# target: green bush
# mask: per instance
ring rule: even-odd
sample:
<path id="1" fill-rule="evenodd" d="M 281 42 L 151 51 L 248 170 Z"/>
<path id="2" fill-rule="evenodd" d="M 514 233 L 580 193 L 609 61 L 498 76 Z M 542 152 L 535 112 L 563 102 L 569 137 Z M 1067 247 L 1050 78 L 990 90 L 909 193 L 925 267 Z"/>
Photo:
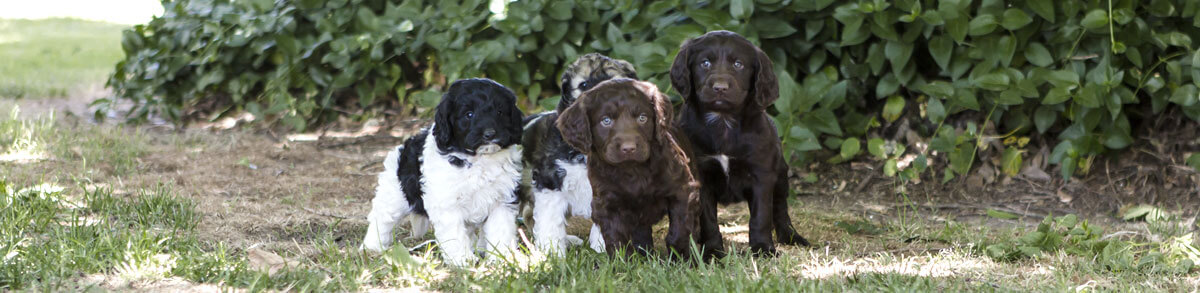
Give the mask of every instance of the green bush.
<path id="1" fill-rule="evenodd" d="M 497 1 L 499 7 L 480 0 L 445 5 L 438 1 L 334 0 L 270 1 L 182 0 L 164 2 L 164 16 L 125 32 L 123 46 L 127 55 L 109 82 L 119 98 L 136 101 L 135 119 L 156 113 L 175 119 L 212 118 L 232 110 L 246 110 L 267 123 L 281 122 L 299 129 L 327 121 L 345 113 L 370 114 L 387 107 L 417 112 L 436 103 L 447 80 L 479 76 L 491 77 L 517 91 L 527 111 L 555 104 L 558 78 L 565 64 L 582 53 L 599 52 L 631 61 L 642 76 L 668 90 L 666 74 L 681 41 L 707 31 L 723 29 L 739 32 L 758 43 L 771 56 L 780 77 L 781 97 L 774 110 L 790 158 L 807 161 L 806 152 L 821 149 L 840 151 L 834 162 L 854 158 L 862 141 L 894 171 L 900 154 L 877 138 L 866 138 L 873 129 L 903 120 L 932 127 L 913 127 L 930 139 L 930 148 L 946 156 L 946 179 L 968 172 L 985 137 L 1003 132 L 1014 138 L 1043 137 L 1055 146 L 1049 159 L 1069 178 L 1076 169 L 1087 170 L 1094 156 L 1132 144 L 1132 130 L 1140 121 L 1175 107 L 1192 119 L 1200 120 L 1198 92 L 1200 55 L 1192 46 L 1192 39 L 1200 36 L 1200 3 L 1188 0 L 1114 1 L 883 0 L 579 1 Z M 1023 143 L 1004 151 L 1005 169 L 1020 165 Z M 984 119 L 964 124 L 946 117 L 973 117 L 972 112 Z M 923 171 L 927 151 L 922 151 L 918 164 Z M 899 175 L 914 177 L 910 167 Z"/>

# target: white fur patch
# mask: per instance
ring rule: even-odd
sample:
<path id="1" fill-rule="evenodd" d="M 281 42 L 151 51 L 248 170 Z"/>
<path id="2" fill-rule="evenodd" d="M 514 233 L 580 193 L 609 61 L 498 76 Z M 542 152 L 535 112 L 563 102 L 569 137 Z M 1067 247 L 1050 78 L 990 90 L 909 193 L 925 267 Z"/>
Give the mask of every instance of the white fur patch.
<path id="1" fill-rule="evenodd" d="M 554 112 L 552 111 L 547 111 L 537 114 L 533 114 L 537 116 L 538 117 L 531 120 L 523 126 L 523 131 L 527 131 L 534 125 L 539 121 L 547 116 L 548 114 Z"/>
<path id="2" fill-rule="evenodd" d="M 561 160 L 554 160 L 557 166 L 565 169 L 566 173 L 560 190 L 538 189 L 533 190 L 534 210 L 534 234 L 537 247 L 543 252 L 560 256 L 564 254 L 570 241 L 566 232 L 566 216 L 570 215 L 590 219 L 591 213 L 592 190 L 590 182 L 587 177 L 586 164 L 574 164 Z M 594 230 L 589 237 L 589 242 L 594 250 L 599 244 L 597 252 L 603 252 L 603 239 L 599 236 L 598 228 L 594 226 Z"/>
<path id="3" fill-rule="evenodd" d="M 729 159 L 730 159 L 727 155 L 721 154 L 717 155 L 710 156 L 707 158 L 713 159 L 718 161 L 722 168 L 722 169 L 726 176 L 730 175 L 729 174 Z"/>
<path id="4" fill-rule="evenodd" d="M 473 264 L 477 257 L 473 248 L 482 246 L 495 257 L 506 256 L 516 252 L 516 198 L 514 193 L 521 175 L 521 145 L 514 145 L 491 153 L 468 156 L 464 154 L 440 154 L 436 146 L 435 136 L 432 132 L 428 135 L 421 157 L 423 201 L 445 261 L 451 265 L 462 266 Z M 398 150 L 393 150 L 385 163 L 385 170 L 381 173 L 371 213 L 368 219 L 371 223 L 363 245 L 364 249 L 379 251 L 391 244 L 391 230 L 399 219 L 411 211 L 409 204 L 405 199 L 396 174 Z M 448 156 L 453 156 L 467 160 L 466 167 L 456 167 L 449 163 Z M 414 222 L 414 232 L 420 228 L 419 222 Z"/>
<path id="5" fill-rule="evenodd" d="M 713 112 L 709 112 L 704 114 L 705 121 L 707 125 L 714 126 L 724 126 L 731 129 L 735 127 L 735 122 L 732 118 L 727 116 L 720 113 Z"/>
<path id="6" fill-rule="evenodd" d="M 372 208 L 367 218 L 369 226 L 363 241 L 361 248 L 372 251 L 381 251 L 391 245 L 393 238 L 391 232 L 396 222 L 411 212 L 411 207 L 405 197 L 397 175 L 398 159 L 404 146 L 400 146 L 388 152 L 383 163 L 385 170 L 379 173 L 376 194 L 372 202 Z"/>

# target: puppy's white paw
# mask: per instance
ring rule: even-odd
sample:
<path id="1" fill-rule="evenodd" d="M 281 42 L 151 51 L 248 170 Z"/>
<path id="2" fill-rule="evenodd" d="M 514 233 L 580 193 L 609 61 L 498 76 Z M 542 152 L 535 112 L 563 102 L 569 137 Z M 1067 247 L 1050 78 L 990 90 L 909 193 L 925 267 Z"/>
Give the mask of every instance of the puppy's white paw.
<path id="1" fill-rule="evenodd" d="M 589 235 L 589 239 L 590 247 L 595 251 L 599 253 L 605 253 L 605 243 L 601 233 L 600 229 L 597 224 L 593 224 Z"/>
<path id="2" fill-rule="evenodd" d="M 583 239 L 573 235 L 568 235 L 564 238 L 570 246 L 575 246 L 580 245 L 584 243 Z"/>

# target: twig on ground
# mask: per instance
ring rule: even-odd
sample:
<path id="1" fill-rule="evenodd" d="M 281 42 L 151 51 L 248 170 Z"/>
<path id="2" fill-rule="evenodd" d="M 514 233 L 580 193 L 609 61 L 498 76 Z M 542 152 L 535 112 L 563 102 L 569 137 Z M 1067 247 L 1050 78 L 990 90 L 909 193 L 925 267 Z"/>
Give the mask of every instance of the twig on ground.
<path id="1" fill-rule="evenodd" d="M 874 177 L 874 173 L 868 173 L 867 177 L 866 177 L 857 185 L 853 191 L 853 193 L 857 194 L 861 192 L 870 182 Z"/>
<path id="2" fill-rule="evenodd" d="M 535 247 L 531 242 L 526 235 L 524 231 L 524 229 L 517 229 L 518 233 L 520 237 L 519 237 L 524 245 L 529 248 L 533 248 Z"/>

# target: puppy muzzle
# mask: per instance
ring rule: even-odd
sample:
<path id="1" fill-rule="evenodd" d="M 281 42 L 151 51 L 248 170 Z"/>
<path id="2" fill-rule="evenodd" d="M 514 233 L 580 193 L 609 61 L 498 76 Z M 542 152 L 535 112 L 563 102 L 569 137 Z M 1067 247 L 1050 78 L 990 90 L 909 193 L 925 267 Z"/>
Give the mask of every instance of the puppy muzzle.
<path id="1" fill-rule="evenodd" d="M 476 150 L 476 154 L 490 154 L 498 152 L 502 149 L 501 148 L 498 144 L 493 143 L 490 143 L 479 146 Z"/>

